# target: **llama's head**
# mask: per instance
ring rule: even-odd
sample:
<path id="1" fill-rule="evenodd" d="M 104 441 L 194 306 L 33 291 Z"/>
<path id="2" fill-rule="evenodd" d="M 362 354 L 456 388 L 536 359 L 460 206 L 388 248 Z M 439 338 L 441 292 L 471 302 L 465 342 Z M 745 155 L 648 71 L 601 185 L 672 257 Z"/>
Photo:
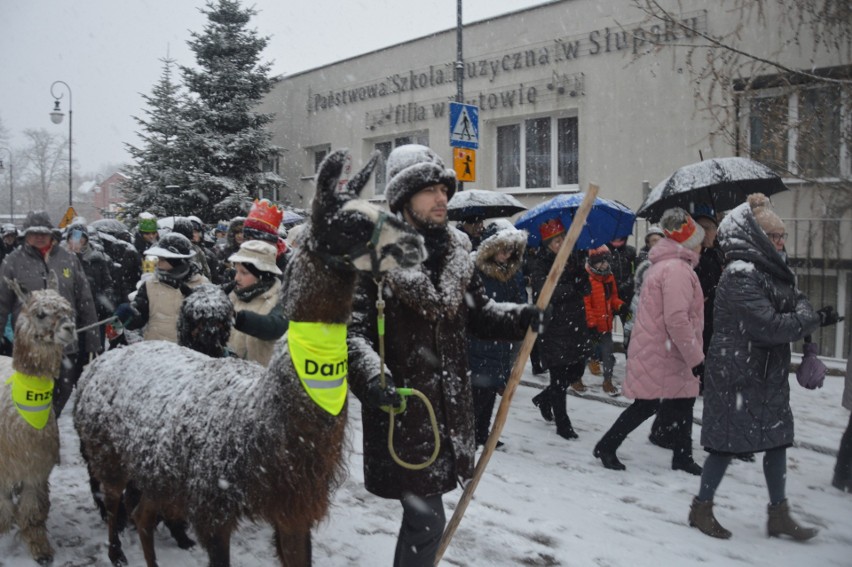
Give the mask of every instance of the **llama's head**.
<path id="1" fill-rule="evenodd" d="M 381 155 L 376 152 L 361 170 L 350 178 L 351 160 L 348 150 L 337 150 L 326 157 L 320 166 L 317 175 L 316 190 L 311 219 L 310 234 L 306 236 L 305 243 L 308 248 L 324 257 L 329 263 L 352 269 L 371 272 L 376 275 L 398 267 L 411 267 L 425 260 L 426 253 L 422 238 L 407 224 L 385 212 L 379 207 L 359 198 L 360 193 L 369 179 Z"/>
<path id="2" fill-rule="evenodd" d="M 56 291 L 57 287 L 55 274 L 51 273 L 49 289 L 24 292 L 16 280 L 7 280 L 8 285 L 12 288 L 21 302 L 22 307 L 16 321 L 15 332 L 15 348 L 22 344 L 33 345 L 57 345 L 63 348 L 77 341 L 74 313 L 69 302 Z"/>

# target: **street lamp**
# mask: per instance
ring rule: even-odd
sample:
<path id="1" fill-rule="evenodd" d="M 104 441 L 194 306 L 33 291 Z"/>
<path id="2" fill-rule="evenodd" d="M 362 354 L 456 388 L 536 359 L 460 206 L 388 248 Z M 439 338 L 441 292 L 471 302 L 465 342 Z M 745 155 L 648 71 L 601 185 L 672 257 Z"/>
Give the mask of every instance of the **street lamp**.
<path id="1" fill-rule="evenodd" d="M 69 172 L 68 173 L 69 197 L 69 209 L 72 205 L 73 196 L 72 185 L 72 94 L 70 86 L 63 81 L 55 81 L 50 88 L 51 94 L 55 99 L 55 105 L 54 110 L 50 113 L 51 121 L 55 124 L 59 124 L 62 122 L 64 115 L 61 111 L 60 106 L 60 99 L 65 95 L 61 92 L 58 96 L 53 92 L 56 85 L 61 84 L 67 89 L 69 97 L 68 114 L 69 118 L 68 153 Z"/>
<path id="2" fill-rule="evenodd" d="M 10 222 L 14 224 L 14 197 L 13 174 L 13 157 L 12 153 L 10 149 L 4 147 L 0 147 L 0 150 L 5 150 L 9 155 L 9 170 L 10 192 Z M 0 159 L 0 171 L 4 170 L 2 159 Z"/>

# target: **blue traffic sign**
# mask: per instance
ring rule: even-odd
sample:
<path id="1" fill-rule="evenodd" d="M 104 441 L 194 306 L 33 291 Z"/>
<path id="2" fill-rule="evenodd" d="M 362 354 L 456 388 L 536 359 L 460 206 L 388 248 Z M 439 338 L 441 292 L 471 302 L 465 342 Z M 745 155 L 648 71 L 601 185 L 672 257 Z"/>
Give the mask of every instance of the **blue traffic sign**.
<path id="1" fill-rule="evenodd" d="M 450 147 L 473 149 L 478 149 L 479 141 L 479 131 L 478 116 L 479 110 L 477 106 L 455 102 L 450 102 Z"/>

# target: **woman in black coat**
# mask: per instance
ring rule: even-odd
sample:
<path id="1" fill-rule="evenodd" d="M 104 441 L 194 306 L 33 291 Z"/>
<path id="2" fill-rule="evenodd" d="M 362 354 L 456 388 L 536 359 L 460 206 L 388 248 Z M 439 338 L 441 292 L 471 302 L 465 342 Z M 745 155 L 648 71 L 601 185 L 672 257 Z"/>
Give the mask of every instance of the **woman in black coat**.
<path id="1" fill-rule="evenodd" d="M 706 360 L 703 419 L 701 443 L 710 454 L 705 462 L 699 493 L 693 501 L 688 522 L 709 536 L 727 539 L 732 534 L 717 522 L 712 511 L 713 497 L 733 456 L 764 451 L 763 465 L 769 496 L 767 533 L 771 536 L 787 535 L 799 540 L 811 539 L 818 530 L 801 526 L 790 517 L 786 494 L 786 448 L 792 445 L 794 434 L 793 417 L 789 401 L 790 343 L 809 335 L 821 325 L 835 324 L 839 318 L 830 306 L 815 312 L 807 299 L 797 288 L 795 276 L 787 265 L 784 253 L 784 223 L 770 208 L 768 199 L 763 194 L 754 194 L 725 218 L 719 229 L 719 238 L 727 263 L 716 291 L 714 330 Z"/>
<path id="2" fill-rule="evenodd" d="M 566 439 L 573 439 L 578 437 L 567 414 L 566 392 L 569 385 L 582 379 L 587 358 L 591 351 L 592 336 L 586 320 L 584 299 L 591 291 L 591 285 L 585 267 L 586 252 L 574 251 L 569 258 L 562 275 L 555 287 L 550 302 L 552 313 L 549 323 L 543 334 L 538 336 L 541 365 L 550 371 L 550 385 L 533 398 L 533 402 L 540 410 L 544 419 L 556 422 L 557 434 Z M 559 221 L 553 220 L 540 227 L 543 244 L 540 251 L 530 264 L 530 280 L 535 302 L 538 299 L 565 234 L 565 230 Z"/>

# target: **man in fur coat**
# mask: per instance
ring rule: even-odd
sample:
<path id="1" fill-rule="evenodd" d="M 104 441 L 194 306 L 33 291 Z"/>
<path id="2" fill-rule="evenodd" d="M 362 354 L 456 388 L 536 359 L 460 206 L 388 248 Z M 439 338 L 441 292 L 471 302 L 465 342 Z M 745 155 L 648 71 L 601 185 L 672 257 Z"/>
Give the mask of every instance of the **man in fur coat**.
<path id="1" fill-rule="evenodd" d="M 393 565 L 433 566 L 445 524 L 442 496 L 472 478 L 474 463 L 474 434 L 471 385 L 468 370 L 467 331 L 481 338 L 520 340 L 530 324 L 540 327 L 544 318 L 536 307 L 523 304 L 499 304 L 488 298 L 464 244 L 464 237 L 447 225 L 447 203 L 456 190 L 455 175 L 431 149 L 418 145 L 396 147 L 387 160 L 388 180 L 386 195 L 390 210 L 415 228 L 423 236 L 429 256 L 419 268 L 393 270 L 384 276 L 382 297 L 386 303 L 385 386 L 381 385 L 377 324 L 377 285 L 369 275 L 361 278 L 355 297 L 353 319 L 349 329 L 349 379 L 352 390 L 362 403 L 365 483 L 367 490 L 378 496 L 402 501 L 403 517 Z M 421 391 L 430 401 L 436 414 L 441 446 L 435 462 L 421 470 L 412 470 L 395 463 L 388 448 L 389 415 L 381 406 L 399 406 L 400 399 L 395 387 L 410 387 Z M 394 448 L 401 460 L 416 465 L 426 462 L 434 450 L 434 437 L 425 405 L 412 397 L 405 411 L 395 417 Z"/>

